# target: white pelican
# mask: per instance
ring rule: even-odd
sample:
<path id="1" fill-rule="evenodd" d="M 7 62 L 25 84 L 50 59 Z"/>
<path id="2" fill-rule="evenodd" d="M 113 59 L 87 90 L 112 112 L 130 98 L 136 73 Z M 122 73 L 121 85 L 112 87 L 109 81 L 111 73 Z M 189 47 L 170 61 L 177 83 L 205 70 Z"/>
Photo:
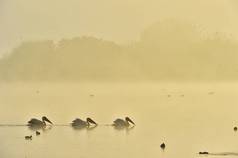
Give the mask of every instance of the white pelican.
<path id="1" fill-rule="evenodd" d="M 93 124 L 97 126 L 97 123 L 90 118 L 86 118 L 86 121 L 82 120 L 78 118 L 76 118 L 76 119 L 72 121 L 71 125 L 74 127 L 80 127 L 81 128 L 88 127 L 91 125 L 89 124 Z"/>
<path id="2" fill-rule="evenodd" d="M 46 126 L 46 122 L 51 123 L 49 124 L 53 124 L 47 117 L 43 116 L 42 119 L 42 121 L 34 118 L 33 117 L 30 121 L 29 120 L 27 125 L 32 127 L 36 126 L 37 127 L 42 127 Z"/>
<path id="3" fill-rule="evenodd" d="M 128 127 L 131 125 L 128 123 L 132 123 L 134 126 L 135 124 L 129 117 L 125 117 L 125 120 L 121 119 L 117 119 L 114 121 L 112 125 L 115 127 L 119 127 L 120 128 L 124 127 Z"/>

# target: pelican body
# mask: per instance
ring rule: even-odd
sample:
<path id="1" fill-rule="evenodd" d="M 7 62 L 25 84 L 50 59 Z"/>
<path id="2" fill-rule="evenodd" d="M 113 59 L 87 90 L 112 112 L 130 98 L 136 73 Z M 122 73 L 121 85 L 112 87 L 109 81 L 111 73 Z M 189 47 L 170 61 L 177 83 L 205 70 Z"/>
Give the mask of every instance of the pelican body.
<path id="1" fill-rule="evenodd" d="M 136 124 L 128 117 L 125 117 L 125 120 L 121 119 L 116 119 L 113 123 L 112 125 L 116 127 L 129 127 L 130 125 L 130 123 L 134 125 Z"/>
<path id="2" fill-rule="evenodd" d="M 76 119 L 72 121 L 71 125 L 74 127 L 83 127 L 81 128 L 86 127 L 88 127 L 92 124 L 97 125 L 97 123 L 90 118 L 86 118 L 86 121 L 83 120 L 79 118 L 76 118 Z"/>
<path id="3" fill-rule="evenodd" d="M 42 119 L 43 120 L 39 120 L 34 118 L 33 117 L 30 121 L 29 120 L 27 125 L 32 127 L 33 126 L 43 127 L 46 126 L 46 122 L 51 123 L 49 124 L 53 124 L 47 117 L 43 116 Z"/>

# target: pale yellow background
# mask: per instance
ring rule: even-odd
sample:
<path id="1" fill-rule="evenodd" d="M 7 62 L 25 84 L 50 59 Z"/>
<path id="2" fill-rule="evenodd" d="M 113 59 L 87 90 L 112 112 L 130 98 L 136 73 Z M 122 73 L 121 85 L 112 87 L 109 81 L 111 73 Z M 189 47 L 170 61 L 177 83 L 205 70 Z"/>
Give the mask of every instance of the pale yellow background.
<path id="1" fill-rule="evenodd" d="M 238 36 L 238 12 L 237 14 L 238 2 L 235 0 L 59 0 L 0 0 L 0 53 L 2 54 L 9 51 L 18 44 L 23 41 L 45 39 L 57 40 L 64 37 L 67 38 L 78 36 L 87 35 L 93 36 L 122 43 L 128 43 L 128 41 L 133 41 L 139 38 L 140 34 L 145 28 L 158 21 L 169 18 L 177 18 L 190 21 L 193 23 L 201 25 L 207 30 L 215 32 L 217 31 L 225 32 L 231 34 L 237 38 Z"/>

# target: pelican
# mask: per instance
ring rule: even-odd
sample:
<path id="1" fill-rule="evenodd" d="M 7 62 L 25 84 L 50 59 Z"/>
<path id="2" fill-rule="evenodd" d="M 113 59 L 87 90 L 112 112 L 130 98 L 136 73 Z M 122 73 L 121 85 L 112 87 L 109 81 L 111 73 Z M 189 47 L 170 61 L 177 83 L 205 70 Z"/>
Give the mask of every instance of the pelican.
<path id="1" fill-rule="evenodd" d="M 129 117 L 125 117 L 125 120 L 121 119 L 116 119 L 113 123 L 112 125 L 115 127 L 128 127 L 131 125 L 128 123 L 132 123 L 134 126 L 135 124 Z"/>
<path id="2" fill-rule="evenodd" d="M 90 118 L 86 118 L 86 121 L 82 120 L 78 118 L 76 118 L 76 119 L 72 121 L 71 125 L 74 127 L 81 127 L 81 128 L 85 127 L 89 127 L 90 125 L 91 124 L 95 124 L 93 125 L 97 126 L 97 123 Z"/>
<path id="3" fill-rule="evenodd" d="M 33 117 L 30 121 L 29 120 L 27 125 L 31 127 L 37 126 L 38 127 L 42 127 L 46 126 L 46 122 L 51 123 L 49 124 L 53 124 L 47 117 L 43 116 L 42 119 L 42 121 L 34 118 Z"/>
<path id="4" fill-rule="evenodd" d="M 36 134 L 37 136 L 41 134 L 40 133 L 39 131 L 36 131 Z"/>

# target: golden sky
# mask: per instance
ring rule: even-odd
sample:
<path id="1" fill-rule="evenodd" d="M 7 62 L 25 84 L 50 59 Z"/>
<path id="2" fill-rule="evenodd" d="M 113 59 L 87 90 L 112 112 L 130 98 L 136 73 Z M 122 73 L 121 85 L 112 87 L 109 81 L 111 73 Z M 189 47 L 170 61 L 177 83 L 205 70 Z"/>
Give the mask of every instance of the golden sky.
<path id="1" fill-rule="evenodd" d="M 219 31 L 231 34 L 236 37 L 238 37 L 238 11 L 237 13 L 238 5 L 237 0 L 59 0 L 0 0 L 0 55 L 15 46 L 19 43 L 26 40 L 52 39 L 55 40 L 62 38 L 69 38 L 77 36 L 88 35 L 115 41 L 119 43 L 126 43 L 138 39 L 140 34 L 143 30 L 145 28 L 156 22 L 169 18 L 176 18 L 192 22 L 202 26 L 209 31 L 215 32 Z"/>

